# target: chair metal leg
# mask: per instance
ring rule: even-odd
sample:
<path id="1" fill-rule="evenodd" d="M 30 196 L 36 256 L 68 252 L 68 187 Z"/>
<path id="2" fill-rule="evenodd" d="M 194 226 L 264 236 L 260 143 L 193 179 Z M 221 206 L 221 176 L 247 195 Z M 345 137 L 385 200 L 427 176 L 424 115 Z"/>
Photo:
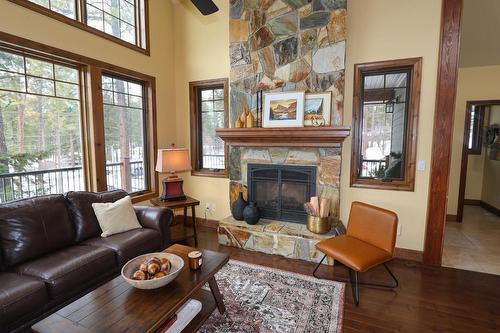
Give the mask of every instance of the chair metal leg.
<path id="1" fill-rule="evenodd" d="M 374 287 L 382 289 L 389 289 L 391 290 L 397 288 L 399 285 L 399 283 L 396 277 L 395 276 L 386 264 L 387 263 L 384 263 L 382 264 L 393 280 L 395 282 L 392 284 L 380 284 L 364 282 L 360 282 L 359 284 L 365 286 Z"/>
<path id="2" fill-rule="evenodd" d="M 319 268 L 326 257 L 326 256 L 325 254 L 319 263 L 318 263 L 313 272 L 313 276 L 319 279 L 321 278 L 317 276 L 316 277 L 316 272 Z"/>
<path id="3" fill-rule="evenodd" d="M 356 306 L 360 305 L 359 304 L 360 298 L 359 287 L 358 272 L 350 269 L 349 270 L 350 284 L 351 284 L 354 301 Z M 351 277 L 355 276 L 354 277 L 354 278 Z"/>
<path id="4" fill-rule="evenodd" d="M 396 288 L 399 286 L 399 282 L 393 273 L 389 268 L 386 263 L 382 264 L 393 280 L 395 282 L 392 284 L 380 284 L 364 282 L 360 282 L 359 279 L 358 272 L 353 270 L 348 267 L 349 271 L 349 279 L 336 279 L 336 281 L 345 282 L 349 282 L 352 287 L 354 300 L 357 307 L 359 304 L 360 298 L 359 289 L 359 285 L 384 289 L 389 289 L 391 290 Z M 316 273 L 319 268 L 326 257 L 326 254 L 316 266 L 313 272 L 313 276 L 317 278 L 322 279 L 322 278 L 317 276 Z"/>
<path id="5" fill-rule="evenodd" d="M 394 281 L 395 283 L 392 287 L 392 289 L 394 289 L 398 287 L 399 286 L 399 282 L 393 273 L 389 268 L 385 262 L 383 265 Z"/>

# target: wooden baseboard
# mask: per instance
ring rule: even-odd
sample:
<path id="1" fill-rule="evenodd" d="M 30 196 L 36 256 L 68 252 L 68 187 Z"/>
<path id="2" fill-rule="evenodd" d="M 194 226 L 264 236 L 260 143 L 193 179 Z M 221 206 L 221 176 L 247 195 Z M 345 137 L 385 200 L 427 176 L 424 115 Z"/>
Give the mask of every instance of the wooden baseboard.
<path id="1" fill-rule="evenodd" d="M 199 226 L 215 229 L 218 227 L 219 221 L 217 220 L 208 219 L 197 217 L 196 220 L 196 225 Z M 182 224 L 184 223 L 184 215 L 175 215 L 173 225 Z M 192 220 L 191 216 L 188 216 L 186 222 L 187 227 L 192 225 Z"/>
<path id="2" fill-rule="evenodd" d="M 481 205 L 481 200 L 473 199 L 464 199 L 464 205 L 468 205 L 479 206 Z"/>
<path id="3" fill-rule="evenodd" d="M 423 262 L 423 252 L 421 251 L 413 250 L 409 249 L 397 248 L 395 250 L 395 257 L 401 259 L 402 259 L 419 262 Z"/>
<path id="4" fill-rule="evenodd" d="M 480 201 L 480 206 L 485 209 L 494 214 L 500 217 L 500 209 L 497 208 L 483 201 Z"/>
<path id="5" fill-rule="evenodd" d="M 421 262 L 423 261 L 423 252 L 414 250 L 399 248 L 395 248 L 395 257 L 397 258 L 414 261 Z M 201 226 L 206 228 L 215 229 L 219 226 L 219 221 L 215 220 L 200 218 L 196 219 L 197 226 Z"/>
<path id="6" fill-rule="evenodd" d="M 456 222 L 457 220 L 457 215 L 447 214 L 446 217 L 446 221 L 449 222 Z"/>
<path id="7" fill-rule="evenodd" d="M 219 222 L 218 220 L 207 219 L 203 218 L 196 218 L 196 222 L 197 226 L 201 226 L 207 228 L 213 229 L 217 229 Z"/>

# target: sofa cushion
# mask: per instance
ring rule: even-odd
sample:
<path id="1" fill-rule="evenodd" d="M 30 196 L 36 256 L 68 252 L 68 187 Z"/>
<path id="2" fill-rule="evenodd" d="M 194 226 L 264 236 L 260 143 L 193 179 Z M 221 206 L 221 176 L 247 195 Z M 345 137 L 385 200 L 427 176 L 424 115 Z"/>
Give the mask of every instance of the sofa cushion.
<path id="1" fill-rule="evenodd" d="M 64 196 L 68 202 L 76 234 L 76 242 L 78 243 L 90 238 L 99 236 L 102 232 L 92 206 L 93 203 L 103 203 L 114 202 L 127 196 L 127 192 L 120 190 L 115 191 L 105 192 L 100 193 L 84 192 L 69 192 Z"/>
<path id="2" fill-rule="evenodd" d="M 16 320 L 32 314 L 35 311 L 41 311 L 44 306 L 48 301 L 48 297 L 45 285 L 42 281 L 34 278 L 21 276 L 17 274 L 4 272 L 0 274 L 0 327 L 6 328 L 6 326 Z"/>
<path id="3" fill-rule="evenodd" d="M 136 229 L 104 238 L 98 237 L 87 240 L 82 243 L 98 247 L 103 247 L 111 249 L 116 252 L 118 262 L 120 266 L 124 264 L 129 260 L 139 255 L 160 250 L 161 238 L 159 231 L 145 228 L 140 229 Z"/>
<path id="4" fill-rule="evenodd" d="M 2 251 L 3 261 L 6 266 L 12 266 L 40 256 L 44 254 L 73 244 L 74 236 L 74 232 L 66 202 L 62 195 L 49 195 L 47 196 L 25 199 L 0 205 L 0 246 Z"/>
<path id="5" fill-rule="evenodd" d="M 139 223 L 137 216 L 132 205 L 131 197 L 127 196 L 126 197 L 118 200 L 112 203 L 93 203 L 92 206 L 99 223 L 99 225 L 102 231 L 101 237 L 105 237 L 135 229 L 142 228 L 142 227 Z"/>
<path id="6" fill-rule="evenodd" d="M 46 283 L 50 298 L 54 299 L 60 297 L 65 297 L 69 294 L 85 289 L 90 283 L 100 280 L 117 272 L 117 265 L 115 255 L 112 250 L 102 247 L 75 245 L 46 255 L 40 258 L 18 266 L 14 268 L 14 271 L 24 276 L 30 276 L 39 278 Z"/>

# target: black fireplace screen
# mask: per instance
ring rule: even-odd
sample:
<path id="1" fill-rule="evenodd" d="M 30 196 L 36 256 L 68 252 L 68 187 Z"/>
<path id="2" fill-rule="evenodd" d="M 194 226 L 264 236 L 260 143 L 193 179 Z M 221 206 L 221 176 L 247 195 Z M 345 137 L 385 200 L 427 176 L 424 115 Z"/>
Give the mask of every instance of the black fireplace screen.
<path id="1" fill-rule="evenodd" d="M 248 164 L 248 181 L 249 199 L 256 202 L 261 214 L 262 218 L 306 224 L 306 213 L 303 206 L 304 203 L 309 201 L 311 196 L 316 196 L 316 167 L 307 166 L 272 165 L 252 164 Z"/>

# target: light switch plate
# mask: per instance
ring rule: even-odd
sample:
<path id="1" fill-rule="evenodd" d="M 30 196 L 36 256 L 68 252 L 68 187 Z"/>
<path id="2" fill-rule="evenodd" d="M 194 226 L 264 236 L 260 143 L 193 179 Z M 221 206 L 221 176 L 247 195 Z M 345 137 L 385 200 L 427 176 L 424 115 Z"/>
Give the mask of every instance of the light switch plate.
<path id="1" fill-rule="evenodd" d="M 426 169 L 426 161 L 424 160 L 419 160 L 417 164 L 417 170 L 420 171 L 425 171 Z"/>

